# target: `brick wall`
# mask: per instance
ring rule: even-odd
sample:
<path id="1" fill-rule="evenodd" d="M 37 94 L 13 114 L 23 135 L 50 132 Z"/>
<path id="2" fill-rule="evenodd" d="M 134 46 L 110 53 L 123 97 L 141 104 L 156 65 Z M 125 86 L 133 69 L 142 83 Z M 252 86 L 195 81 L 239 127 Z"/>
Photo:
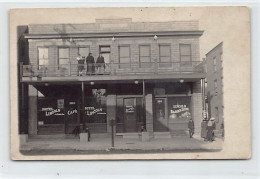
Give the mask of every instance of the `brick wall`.
<path id="1" fill-rule="evenodd" d="M 207 75 L 206 80 L 207 78 L 207 83 L 206 94 L 208 94 L 209 112 L 209 117 L 215 117 L 216 119 L 216 130 L 217 130 L 216 134 L 220 136 L 221 136 L 221 124 L 224 123 L 224 114 L 223 93 L 223 71 L 222 62 L 223 44 L 222 42 L 219 44 L 206 54 L 206 59 L 205 61 L 207 69 Z M 216 108 L 218 108 L 218 112 L 219 120 L 217 120 L 217 115 Z M 216 59 L 216 69 L 215 71 L 214 58 Z M 215 88 L 215 79 L 217 82 L 217 88 Z"/>

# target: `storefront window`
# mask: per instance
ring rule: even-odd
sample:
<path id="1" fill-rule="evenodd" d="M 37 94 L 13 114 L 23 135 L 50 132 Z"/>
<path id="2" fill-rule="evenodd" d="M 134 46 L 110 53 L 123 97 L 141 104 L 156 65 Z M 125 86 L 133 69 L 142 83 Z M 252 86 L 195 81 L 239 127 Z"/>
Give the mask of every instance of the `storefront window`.
<path id="1" fill-rule="evenodd" d="M 190 119 L 191 117 L 191 113 L 190 104 L 191 98 L 189 97 L 184 96 L 182 97 L 169 97 L 168 100 L 168 110 L 169 120 L 182 119 Z"/>
<path id="2" fill-rule="evenodd" d="M 92 96 L 87 98 L 86 97 L 86 102 L 85 111 L 86 119 L 87 123 L 106 123 L 107 119 L 106 102 L 106 96 L 105 98 L 106 90 L 104 89 L 92 89 Z"/>
<path id="3" fill-rule="evenodd" d="M 64 115 L 65 117 L 64 110 L 64 100 L 62 99 L 39 99 L 38 103 L 39 109 L 39 113 L 38 124 L 39 126 L 47 124 L 64 124 Z"/>

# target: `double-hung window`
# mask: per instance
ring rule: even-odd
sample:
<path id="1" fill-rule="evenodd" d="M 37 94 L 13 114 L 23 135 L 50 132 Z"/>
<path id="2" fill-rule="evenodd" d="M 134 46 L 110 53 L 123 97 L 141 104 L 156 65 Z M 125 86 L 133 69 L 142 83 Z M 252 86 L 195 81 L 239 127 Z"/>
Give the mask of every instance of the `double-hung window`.
<path id="1" fill-rule="evenodd" d="M 140 45 L 139 48 L 139 61 L 140 67 L 151 67 L 151 58 L 150 45 Z"/>
<path id="2" fill-rule="evenodd" d="M 38 48 L 38 68 L 41 69 L 43 67 L 45 67 L 49 65 L 48 50 L 48 48 L 46 47 L 42 47 Z"/>
<path id="3" fill-rule="evenodd" d="M 188 65 L 186 66 L 190 66 L 192 65 L 191 60 L 192 60 L 191 55 L 191 45 L 189 44 L 180 44 L 180 59 L 181 65 L 185 66 Z"/>
<path id="4" fill-rule="evenodd" d="M 65 47 L 61 47 L 63 48 L 59 48 L 59 52 L 58 57 L 59 57 L 58 61 L 59 65 L 59 68 L 63 68 L 67 69 L 69 64 L 69 48 Z"/>
<path id="5" fill-rule="evenodd" d="M 159 67 L 170 67 L 172 66 L 171 61 L 171 50 L 170 45 L 159 45 L 159 57 L 160 55 L 159 62 Z"/>
<path id="6" fill-rule="evenodd" d="M 130 67 L 131 63 L 130 65 L 131 61 L 130 56 L 130 47 L 129 45 L 125 45 L 123 46 L 119 46 L 119 67 L 121 68 L 125 68 Z"/>

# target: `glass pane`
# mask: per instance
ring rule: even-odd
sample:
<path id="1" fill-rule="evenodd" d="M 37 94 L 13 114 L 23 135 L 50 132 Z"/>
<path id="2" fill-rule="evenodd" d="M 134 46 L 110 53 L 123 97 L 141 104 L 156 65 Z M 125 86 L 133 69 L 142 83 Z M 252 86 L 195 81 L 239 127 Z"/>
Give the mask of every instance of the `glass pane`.
<path id="1" fill-rule="evenodd" d="M 180 47 L 180 54 L 183 55 L 191 55 L 191 47 L 188 43 L 188 45 L 185 44 L 181 44 Z"/>
<path id="2" fill-rule="evenodd" d="M 40 67 L 42 65 L 48 65 L 48 61 L 49 63 L 48 59 L 39 59 L 39 63 Z"/>
<path id="3" fill-rule="evenodd" d="M 160 56 L 163 57 L 170 57 L 170 47 L 168 44 L 167 46 L 165 45 L 161 46 L 160 47 Z"/>
<path id="4" fill-rule="evenodd" d="M 160 62 L 164 63 L 165 62 L 170 62 L 170 57 L 160 57 Z"/>
<path id="5" fill-rule="evenodd" d="M 119 52 L 120 50 L 120 58 L 123 57 L 130 57 L 130 48 L 128 47 L 120 47 Z"/>
<path id="6" fill-rule="evenodd" d="M 130 64 L 130 58 L 129 57 L 125 57 L 125 58 L 120 57 L 120 63 Z"/>
<path id="7" fill-rule="evenodd" d="M 140 62 L 143 62 L 141 63 L 146 62 L 150 62 L 150 57 L 140 57 Z"/>
<path id="8" fill-rule="evenodd" d="M 181 60 L 182 62 L 185 61 L 191 61 L 191 57 L 189 56 L 181 56 Z"/>
<path id="9" fill-rule="evenodd" d="M 169 119 L 170 121 L 176 119 L 176 118 L 183 119 L 190 119 L 191 117 L 191 113 L 190 104 L 191 98 L 189 97 L 169 97 L 168 100 L 168 109 Z"/>
<path id="10" fill-rule="evenodd" d="M 59 58 L 69 58 L 69 48 L 59 48 Z"/>
<path id="11" fill-rule="evenodd" d="M 89 48 L 87 47 L 81 47 L 80 46 L 79 51 L 80 56 L 84 56 L 87 57 L 89 53 Z"/>
<path id="12" fill-rule="evenodd" d="M 110 52 L 110 47 L 100 47 L 100 52 Z"/>
<path id="13" fill-rule="evenodd" d="M 48 48 L 39 48 L 39 59 L 46 58 L 48 58 Z"/>
<path id="14" fill-rule="evenodd" d="M 140 46 L 140 57 L 144 56 L 148 57 L 146 56 L 150 56 L 150 46 Z"/>
<path id="15" fill-rule="evenodd" d="M 60 65 L 67 64 L 69 63 L 69 59 L 59 59 L 59 63 Z"/>

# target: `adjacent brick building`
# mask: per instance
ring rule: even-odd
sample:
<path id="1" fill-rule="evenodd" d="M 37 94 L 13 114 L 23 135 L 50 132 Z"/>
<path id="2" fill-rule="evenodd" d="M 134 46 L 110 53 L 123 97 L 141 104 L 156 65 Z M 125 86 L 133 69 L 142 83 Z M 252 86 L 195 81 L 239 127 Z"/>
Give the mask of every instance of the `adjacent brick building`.
<path id="1" fill-rule="evenodd" d="M 206 91 L 207 99 L 208 113 L 209 117 L 214 117 L 216 122 L 216 135 L 220 137 L 223 136 L 224 126 L 224 115 L 223 94 L 223 68 L 222 64 L 223 58 L 223 42 L 221 42 L 215 47 L 206 54 L 206 58 L 204 62 L 205 64 L 205 68 L 207 73 L 206 80 Z"/>
<path id="2" fill-rule="evenodd" d="M 148 22 L 134 22 L 130 19 L 97 19 L 96 23 L 80 24 L 30 24 L 24 36 L 28 43 L 28 60 L 23 60 L 20 70 L 23 98 L 22 103 L 28 104 L 27 114 L 20 122 L 23 133 L 27 132 L 32 135 L 43 134 L 71 134 L 75 126 L 89 127 L 92 133 L 111 133 L 110 120 L 115 119 L 115 129 L 118 134 L 134 133 L 139 132 L 143 125 L 152 136 L 157 132 L 167 132 L 173 135 L 183 135 L 187 130 L 187 123 L 189 118 L 193 118 L 195 125 L 195 133 L 199 133 L 202 119 L 202 105 L 201 80 L 206 77 L 199 53 L 199 38 L 203 33 L 199 28 L 198 21 Z M 93 56 L 96 63 L 100 53 L 104 58 L 104 64 L 94 63 L 95 64 L 85 63 L 90 52 Z M 83 60 L 84 64 L 80 64 L 79 60 Z"/>

